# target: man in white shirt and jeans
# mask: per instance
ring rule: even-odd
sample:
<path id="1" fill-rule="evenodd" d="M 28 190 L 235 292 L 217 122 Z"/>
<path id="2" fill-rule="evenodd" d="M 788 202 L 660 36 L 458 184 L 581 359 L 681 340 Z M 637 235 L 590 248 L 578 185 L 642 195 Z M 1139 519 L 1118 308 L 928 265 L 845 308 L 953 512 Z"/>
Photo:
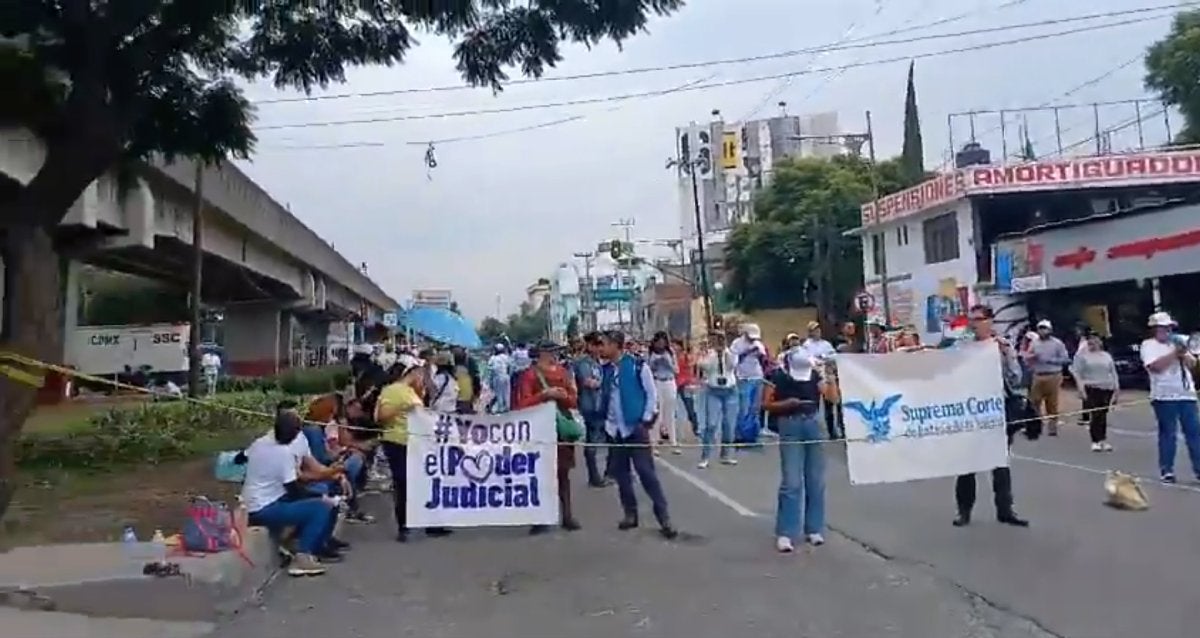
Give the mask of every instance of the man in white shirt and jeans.
<path id="1" fill-rule="evenodd" d="M 757 324 L 748 323 L 741 326 L 741 336 L 734 340 L 730 348 L 736 360 L 735 372 L 737 380 L 738 414 L 736 443 L 757 443 L 762 427 L 762 397 L 765 374 L 764 365 L 767 359 L 767 350 L 761 339 L 761 330 Z"/>
<path id="2" fill-rule="evenodd" d="M 1141 343 L 1140 350 L 1141 359 L 1148 373 L 1150 382 L 1150 397 L 1158 427 L 1158 451 L 1160 476 L 1163 483 L 1175 483 L 1174 465 L 1177 447 L 1177 432 L 1181 429 L 1196 478 L 1200 481 L 1200 414 L 1197 407 L 1196 389 L 1191 370 L 1196 366 L 1196 357 L 1189 353 L 1185 340 L 1174 334 L 1176 323 L 1167 312 L 1156 312 L 1150 316 L 1148 324 L 1154 335 Z"/>

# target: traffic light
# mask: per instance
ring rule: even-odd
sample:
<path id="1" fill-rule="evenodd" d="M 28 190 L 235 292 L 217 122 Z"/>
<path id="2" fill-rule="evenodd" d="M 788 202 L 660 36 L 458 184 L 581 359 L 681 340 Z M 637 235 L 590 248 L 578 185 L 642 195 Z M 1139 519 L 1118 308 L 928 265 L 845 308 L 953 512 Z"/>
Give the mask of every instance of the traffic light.
<path id="1" fill-rule="evenodd" d="M 620 260 L 624 254 L 622 242 L 618 240 L 614 240 L 611 244 L 610 249 L 610 257 L 614 260 Z"/>

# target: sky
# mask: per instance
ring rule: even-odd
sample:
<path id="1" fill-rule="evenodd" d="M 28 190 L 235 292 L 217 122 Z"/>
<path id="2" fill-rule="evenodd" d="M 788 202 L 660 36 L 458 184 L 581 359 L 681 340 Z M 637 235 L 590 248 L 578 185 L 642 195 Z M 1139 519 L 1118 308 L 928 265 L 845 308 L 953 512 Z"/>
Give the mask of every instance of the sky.
<path id="1" fill-rule="evenodd" d="M 908 59 L 913 57 L 927 168 L 939 167 L 948 155 L 950 114 L 1056 104 L 1080 104 L 1147 97 L 1139 54 L 1168 31 L 1171 13 L 1163 12 L 792 56 L 739 64 L 511 86 L 497 96 L 485 88 L 268 103 L 301 95 L 276 91 L 268 84 L 248 86 L 248 95 L 258 103 L 258 152 L 242 167 L 290 210 L 354 263 L 367 262 L 370 276 L 399 301 L 421 288 L 451 289 L 466 315 L 473 319 L 516 310 L 529 284 L 616 233 L 613 222 L 633 218 L 635 239 L 665 239 L 680 235 L 676 179 L 664 164 L 674 153 L 674 127 L 705 120 L 718 108 L 726 122 L 777 115 L 781 99 L 791 114 L 836 111 L 846 132 L 862 131 L 865 110 L 871 110 L 880 157 L 899 154 Z M 760 55 L 852 41 L 895 40 L 1171 4 L 1166 0 L 803 0 L 691 0 L 681 12 L 652 21 L 647 32 L 619 46 L 565 47 L 563 61 L 547 78 Z M 425 33 L 402 66 L 353 69 L 345 83 L 313 96 L 463 85 L 452 60 L 453 42 Z M 1018 128 L 1027 123 L 1036 152 L 1053 152 L 1056 142 L 1050 112 L 1006 119 L 1010 153 L 1019 145 Z M 942 55 L 936 52 L 1146 17 L 1149 21 L 1000 47 Z M 1065 144 L 1086 139 L 1094 130 L 1091 105 L 1059 111 Z M 458 117 L 437 117 L 448 112 L 553 104 L 631 94 L 657 94 L 634 99 Z M 999 155 L 998 115 L 975 117 L 976 136 Z M 1101 126 L 1120 124 L 1134 116 L 1132 104 L 1100 108 Z M 681 91 L 677 88 L 794 72 L 791 78 Z M 1146 144 L 1166 139 L 1162 117 L 1147 119 L 1143 133 Z M 952 117 L 956 145 L 970 135 L 967 116 Z M 1138 143 L 1132 127 L 1114 138 L 1114 148 Z M 434 141 L 435 169 L 424 165 L 429 140 Z M 313 126 L 346 119 L 376 121 L 351 125 Z M 821 70 L 846 65 L 861 65 L 838 71 Z"/>

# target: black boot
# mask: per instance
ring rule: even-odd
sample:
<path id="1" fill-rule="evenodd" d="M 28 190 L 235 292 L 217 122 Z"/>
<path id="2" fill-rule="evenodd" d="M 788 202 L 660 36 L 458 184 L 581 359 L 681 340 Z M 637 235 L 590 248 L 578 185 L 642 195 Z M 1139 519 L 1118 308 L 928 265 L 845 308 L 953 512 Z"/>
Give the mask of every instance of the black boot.
<path id="1" fill-rule="evenodd" d="M 639 523 L 637 517 L 631 517 L 627 516 L 618 523 L 618 529 L 624 531 L 633 529 L 638 527 Z"/>
<path id="2" fill-rule="evenodd" d="M 969 511 L 960 511 L 952 523 L 956 527 L 963 527 L 969 525 L 971 521 L 971 515 Z"/>
<path id="3" fill-rule="evenodd" d="M 1003 524 L 1018 527 L 1028 527 L 1030 523 L 1028 520 L 1020 518 L 1012 509 L 997 511 L 997 521 Z"/>

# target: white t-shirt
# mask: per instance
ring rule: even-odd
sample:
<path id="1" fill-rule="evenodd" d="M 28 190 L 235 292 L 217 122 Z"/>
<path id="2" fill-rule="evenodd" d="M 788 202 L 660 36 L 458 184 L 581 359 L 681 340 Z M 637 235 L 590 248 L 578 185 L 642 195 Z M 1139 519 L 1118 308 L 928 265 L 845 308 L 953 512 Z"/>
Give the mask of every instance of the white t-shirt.
<path id="1" fill-rule="evenodd" d="M 204 369 L 213 371 L 218 370 L 221 366 L 221 361 L 219 356 L 214 353 L 205 353 L 202 357 L 201 364 Z"/>
<path id="2" fill-rule="evenodd" d="M 307 437 L 301 431 L 287 448 L 293 456 L 293 462 L 298 469 L 302 461 L 305 457 L 312 456 L 312 452 Z M 273 434 L 268 434 L 268 436 L 273 436 Z"/>
<path id="3" fill-rule="evenodd" d="M 385 351 L 380 353 L 376 356 L 376 361 L 384 370 L 388 370 L 397 362 L 398 358 L 397 354 L 394 352 L 389 352 Z"/>
<path id="4" fill-rule="evenodd" d="M 723 361 L 718 366 L 718 353 L 714 350 L 707 350 L 696 364 L 707 387 L 718 388 L 723 387 L 730 388 L 734 387 L 734 371 L 736 364 L 736 359 L 730 350 L 727 348 L 722 351 Z M 723 383 L 719 379 L 724 379 Z"/>
<path id="5" fill-rule="evenodd" d="M 455 413 L 457 409 L 457 404 L 459 389 L 458 384 L 453 375 L 445 373 L 438 373 L 434 377 L 431 390 L 434 394 L 431 407 L 435 411 L 443 413 Z"/>
<path id="6" fill-rule="evenodd" d="M 803 343 L 803 347 L 809 352 L 811 357 L 820 360 L 824 360 L 836 354 L 836 350 L 829 341 L 822 339 L 816 339 L 808 338 Z"/>
<path id="7" fill-rule="evenodd" d="M 1169 401 L 1187 400 L 1196 401 L 1195 385 L 1191 372 L 1183 363 L 1172 363 L 1165 370 L 1158 372 L 1147 369 L 1150 383 L 1150 399 Z M 1175 346 L 1170 343 L 1165 343 L 1152 338 L 1144 340 L 1140 347 L 1140 354 L 1142 362 L 1146 365 L 1162 357 L 1175 351 Z"/>
<path id="8" fill-rule="evenodd" d="M 247 461 L 246 474 L 241 493 L 242 500 L 249 513 L 254 513 L 282 498 L 286 493 L 285 484 L 296 481 L 298 477 L 297 468 L 290 446 L 283 445 L 274 440 L 274 435 L 269 433 L 255 440 L 246 451 Z M 297 439 L 304 439 L 303 435 L 297 435 Z"/>
<path id="9" fill-rule="evenodd" d="M 766 348 L 761 340 L 742 336 L 734 340 L 730 348 L 737 360 L 736 369 L 736 377 L 741 380 L 752 380 L 765 378 L 762 362 L 762 357 L 766 355 Z"/>

